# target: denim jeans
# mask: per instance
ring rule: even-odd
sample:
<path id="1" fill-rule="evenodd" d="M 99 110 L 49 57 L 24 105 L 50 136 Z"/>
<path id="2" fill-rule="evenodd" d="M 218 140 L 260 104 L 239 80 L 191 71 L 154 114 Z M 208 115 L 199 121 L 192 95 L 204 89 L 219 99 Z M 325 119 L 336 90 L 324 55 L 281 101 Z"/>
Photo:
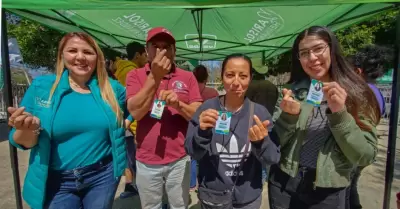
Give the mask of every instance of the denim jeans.
<path id="1" fill-rule="evenodd" d="M 46 203 L 44 208 L 49 209 L 111 209 L 120 178 L 115 178 L 113 174 L 113 166 L 111 161 L 106 164 L 101 162 L 88 166 L 71 170 L 63 171 L 49 171 L 49 176 L 47 182 L 46 199 Z"/>
<path id="2" fill-rule="evenodd" d="M 197 185 L 197 161 L 193 159 L 191 159 L 191 164 L 190 181 L 190 188 L 195 188 Z"/>
<path id="3" fill-rule="evenodd" d="M 347 189 L 346 199 L 347 203 L 346 205 L 346 209 L 362 209 L 362 207 L 359 196 L 358 191 L 358 181 L 360 177 L 363 167 L 356 167 L 352 174 L 351 183 L 349 187 Z"/>
<path id="4" fill-rule="evenodd" d="M 268 182 L 268 175 L 270 167 L 269 165 L 264 165 L 262 169 L 262 179 L 263 185 L 267 180 Z"/>
<path id="5" fill-rule="evenodd" d="M 183 157 L 183 158 L 171 163 L 164 165 L 151 165 L 142 163 L 139 161 L 136 162 L 137 172 L 136 180 L 140 198 L 142 209 L 160 209 L 161 207 L 164 191 L 167 195 L 169 205 L 171 209 L 184 209 L 188 208 L 189 202 L 190 167 L 190 157 L 188 156 Z"/>

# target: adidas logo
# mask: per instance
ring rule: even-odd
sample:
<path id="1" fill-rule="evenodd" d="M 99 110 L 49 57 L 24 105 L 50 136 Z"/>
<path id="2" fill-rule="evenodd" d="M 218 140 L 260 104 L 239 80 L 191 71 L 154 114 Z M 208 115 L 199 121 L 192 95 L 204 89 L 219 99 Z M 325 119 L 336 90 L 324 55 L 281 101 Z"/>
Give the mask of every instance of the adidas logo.
<path id="1" fill-rule="evenodd" d="M 229 149 L 227 149 L 222 145 L 218 143 L 216 143 L 216 147 L 218 151 L 219 153 L 220 151 L 220 160 L 229 167 L 231 168 L 235 168 L 239 166 L 241 161 L 243 157 L 243 154 L 245 150 L 245 144 L 240 150 L 236 137 L 233 133 L 229 143 Z M 252 146 L 248 146 L 248 151 L 245 157 L 244 161 L 246 161 L 249 155 L 250 155 L 251 147 Z M 232 175 L 234 175 L 232 171 Z M 238 175 L 242 175 L 244 174 L 240 174 Z"/>

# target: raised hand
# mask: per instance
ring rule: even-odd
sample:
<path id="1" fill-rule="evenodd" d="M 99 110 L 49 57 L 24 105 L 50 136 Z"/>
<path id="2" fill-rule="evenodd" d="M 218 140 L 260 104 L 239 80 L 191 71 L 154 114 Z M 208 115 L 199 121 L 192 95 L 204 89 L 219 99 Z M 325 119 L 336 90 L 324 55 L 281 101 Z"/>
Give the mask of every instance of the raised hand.
<path id="1" fill-rule="evenodd" d="M 9 119 L 8 124 L 18 130 L 33 130 L 31 131 L 37 130 L 40 126 L 40 119 L 34 116 L 30 113 L 24 111 L 25 109 L 24 107 L 16 108 L 12 107 L 8 107 L 8 111 L 11 115 Z"/>
<path id="2" fill-rule="evenodd" d="M 255 142 L 261 141 L 265 139 L 264 138 L 268 136 L 268 128 L 267 128 L 270 123 L 268 120 L 266 120 L 262 122 L 261 121 L 256 115 L 253 116 L 255 123 L 256 121 L 256 125 L 252 126 L 249 130 L 248 132 L 250 141 Z"/>
<path id="3" fill-rule="evenodd" d="M 172 90 L 162 90 L 160 91 L 159 100 L 164 101 L 165 101 L 167 106 L 170 106 L 176 109 L 180 108 L 179 107 L 179 99 L 176 93 Z"/>
<path id="4" fill-rule="evenodd" d="M 281 102 L 280 107 L 282 110 L 283 111 L 292 115 L 297 115 L 301 112 L 300 111 L 301 106 L 299 102 L 294 99 L 292 95 L 292 91 L 287 89 L 283 89 L 282 93 L 284 94 L 283 99 Z"/>
<path id="5" fill-rule="evenodd" d="M 328 106 L 332 113 L 338 112 L 342 111 L 345 107 L 346 97 L 347 99 L 347 94 L 346 92 L 338 83 L 334 82 L 326 82 L 328 83 L 323 83 L 323 90 L 325 97 L 327 100 Z"/>
<path id="6" fill-rule="evenodd" d="M 169 59 L 165 56 L 166 52 L 166 51 L 164 48 L 161 52 L 157 47 L 156 55 L 151 64 L 151 71 L 153 75 L 156 79 L 160 80 L 170 71 L 171 67 L 171 60 Z"/>
<path id="7" fill-rule="evenodd" d="M 218 119 L 218 111 L 217 111 L 213 109 L 207 109 L 201 113 L 199 117 L 200 127 L 201 130 L 206 130 L 210 128 L 214 128 Z"/>

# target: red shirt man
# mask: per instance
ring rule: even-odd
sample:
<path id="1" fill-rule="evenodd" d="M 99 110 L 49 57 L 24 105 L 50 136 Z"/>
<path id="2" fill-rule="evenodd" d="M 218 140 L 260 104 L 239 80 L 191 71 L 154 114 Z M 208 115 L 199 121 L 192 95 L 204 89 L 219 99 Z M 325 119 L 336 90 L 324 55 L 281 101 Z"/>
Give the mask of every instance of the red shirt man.
<path id="1" fill-rule="evenodd" d="M 136 134 L 137 146 L 136 156 L 137 164 L 137 184 L 141 198 L 142 208 L 157 208 L 161 202 L 163 193 L 163 186 L 166 190 L 171 208 L 187 208 L 189 188 L 189 159 L 184 149 L 184 142 L 189 120 L 200 105 L 202 100 L 196 79 L 191 72 L 187 72 L 176 67 L 174 63 L 175 51 L 175 39 L 167 29 L 159 27 L 149 31 L 146 43 L 146 49 L 150 63 L 144 67 L 130 72 L 127 77 L 127 92 L 128 110 L 135 120 L 139 121 Z M 165 101 L 166 105 L 160 119 L 153 118 L 150 113 L 156 100 Z"/>

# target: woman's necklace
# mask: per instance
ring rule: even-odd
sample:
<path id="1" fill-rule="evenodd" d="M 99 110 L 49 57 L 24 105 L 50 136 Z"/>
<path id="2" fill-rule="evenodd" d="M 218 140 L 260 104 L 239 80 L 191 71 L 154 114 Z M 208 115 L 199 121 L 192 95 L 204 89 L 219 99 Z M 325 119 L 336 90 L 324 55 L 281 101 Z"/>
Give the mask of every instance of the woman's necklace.
<path id="1" fill-rule="evenodd" d="M 82 87 L 74 82 L 70 77 L 69 79 L 69 83 L 74 87 L 80 90 L 84 91 L 88 91 L 89 89 L 85 86 L 86 87 Z"/>

